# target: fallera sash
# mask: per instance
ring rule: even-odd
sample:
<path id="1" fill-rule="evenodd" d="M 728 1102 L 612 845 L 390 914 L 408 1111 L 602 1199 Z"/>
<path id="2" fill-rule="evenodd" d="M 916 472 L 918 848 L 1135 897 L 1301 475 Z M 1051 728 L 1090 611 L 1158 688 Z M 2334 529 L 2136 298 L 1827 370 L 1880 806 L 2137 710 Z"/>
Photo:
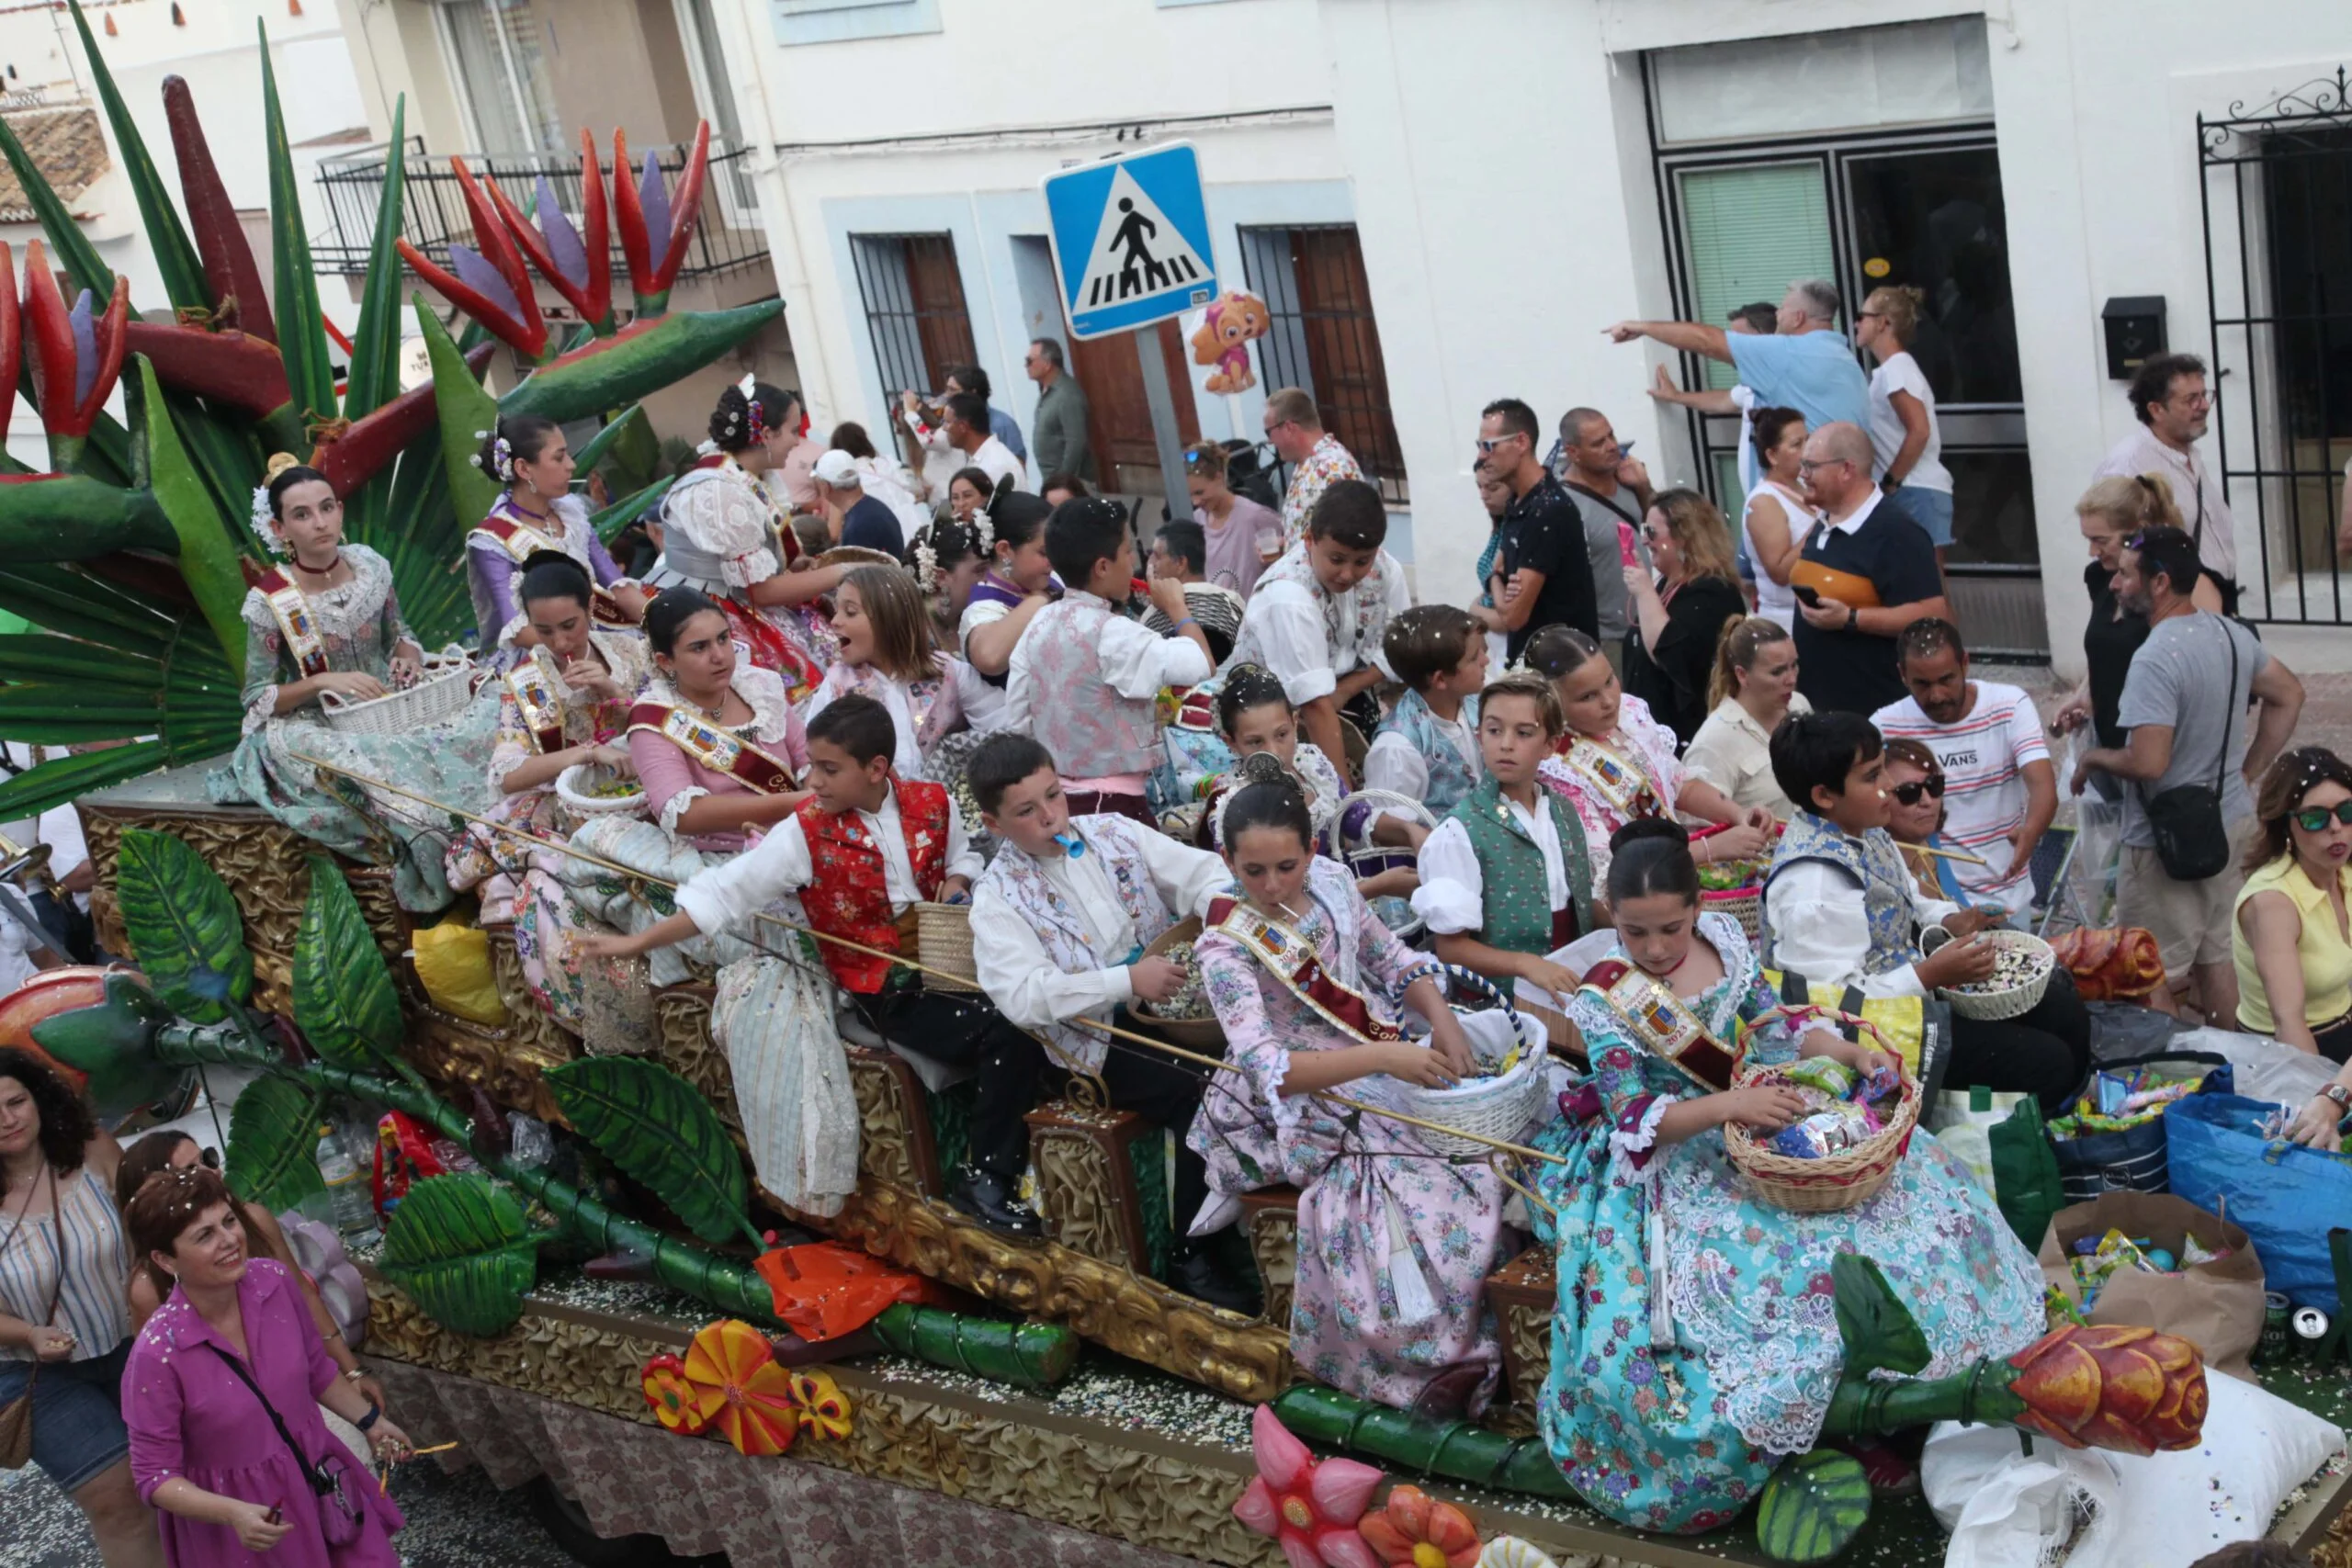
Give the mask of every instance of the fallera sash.
<path id="1" fill-rule="evenodd" d="M 541 650 L 534 648 L 530 657 L 519 661 L 505 678 L 508 690 L 516 702 L 526 728 L 540 755 L 549 755 L 563 749 L 564 711 L 548 673 L 539 656 Z"/>
<path id="2" fill-rule="evenodd" d="M 1659 816 L 1664 809 L 1652 779 L 1641 765 L 1586 737 L 1577 737 L 1562 754 L 1565 767 L 1579 784 L 1591 790 L 1612 809 L 1628 818 Z"/>
<path id="3" fill-rule="evenodd" d="M 1332 1025 L 1365 1043 L 1394 1043 L 1403 1037 L 1396 1025 L 1381 1021 L 1363 995 L 1334 980 L 1321 964 L 1313 943 L 1290 928 L 1265 916 L 1242 901 L 1220 897 L 1212 901 L 1206 912 L 1207 927 L 1228 933 L 1267 968 L 1280 983 Z"/>
<path id="4" fill-rule="evenodd" d="M 1630 963 L 1613 957 L 1594 964 L 1586 974 L 1581 989 L 1606 1009 L 1630 1034 L 1699 1086 L 1714 1092 L 1731 1089 L 1738 1054 L 1714 1039 L 1690 1007 L 1662 982 Z"/>
<path id="5" fill-rule="evenodd" d="M 559 540 L 526 523 L 494 513 L 482 521 L 475 530 L 500 543 L 518 567 L 535 552 L 543 551 L 570 555 Z M 592 574 L 592 618 L 602 625 L 626 626 L 630 624 L 607 589 L 594 582 Z"/>
<path id="6" fill-rule="evenodd" d="M 281 569 L 273 568 L 262 573 L 254 586 L 263 594 L 302 677 L 309 678 L 327 672 L 329 665 L 323 640 L 304 595 Z"/>
<path id="7" fill-rule="evenodd" d="M 692 710 L 654 703 L 639 703 L 629 712 L 628 733 L 643 731 L 660 735 L 705 767 L 737 779 L 754 792 L 770 795 L 789 792 L 797 784 L 789 765 Z"/>

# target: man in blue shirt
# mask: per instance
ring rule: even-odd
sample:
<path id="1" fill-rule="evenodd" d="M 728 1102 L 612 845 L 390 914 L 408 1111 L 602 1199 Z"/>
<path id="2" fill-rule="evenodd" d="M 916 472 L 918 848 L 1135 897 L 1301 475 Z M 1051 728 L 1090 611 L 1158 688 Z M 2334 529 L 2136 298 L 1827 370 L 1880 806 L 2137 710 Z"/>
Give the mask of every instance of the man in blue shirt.
<path id="1" fill-rule="evenodd" d="M 1813 431 L 1838 422 L 1869 427 L 1870 385 L 1847 338 L 1836 328 L 1841 304 L 1837 287 L 1824 279 L 1801 279 L 1791 285 L 1779 309 L 1777 334 L 1729 333 L 1722 327 L 1692 322 L 1628 321 L 1607 329 L 1613 342 L 1626 343 L 1646 335 L 1670 348 L 1734 365 L 1740 382 L 1755 392 L 1757 406 L 1779 406 L 1798 409 Z"/>

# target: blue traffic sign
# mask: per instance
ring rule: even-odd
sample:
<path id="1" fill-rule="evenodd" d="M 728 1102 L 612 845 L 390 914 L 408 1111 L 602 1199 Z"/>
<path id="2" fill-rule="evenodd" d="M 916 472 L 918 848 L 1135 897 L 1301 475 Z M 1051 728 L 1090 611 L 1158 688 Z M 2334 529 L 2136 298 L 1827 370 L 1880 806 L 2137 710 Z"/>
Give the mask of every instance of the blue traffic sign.
<path id="1" fill-rule="evenodd" d="M 1125 332 L 1206 305 L 1217 296 L 1212 246 L 1195 149 L 1177 141 L 1055 174 L 1043 182 L 1053 251 L 1072 335 L 1082 340 Z"/>

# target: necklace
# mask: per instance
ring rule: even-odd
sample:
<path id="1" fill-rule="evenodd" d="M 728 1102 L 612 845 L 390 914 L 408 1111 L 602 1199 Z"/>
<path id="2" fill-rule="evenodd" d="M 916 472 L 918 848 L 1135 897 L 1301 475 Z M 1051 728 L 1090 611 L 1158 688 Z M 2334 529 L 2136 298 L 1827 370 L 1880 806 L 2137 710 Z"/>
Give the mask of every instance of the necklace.
<path id="1" fill-rule="evenodd" d="M 289 563 L 299 571 L 316 577 L 331 576 L 343 563 L 339 545 L 334 558 L 323 568 L 312 567 L 302 561 L 298 553 L 289 556 Z"/>

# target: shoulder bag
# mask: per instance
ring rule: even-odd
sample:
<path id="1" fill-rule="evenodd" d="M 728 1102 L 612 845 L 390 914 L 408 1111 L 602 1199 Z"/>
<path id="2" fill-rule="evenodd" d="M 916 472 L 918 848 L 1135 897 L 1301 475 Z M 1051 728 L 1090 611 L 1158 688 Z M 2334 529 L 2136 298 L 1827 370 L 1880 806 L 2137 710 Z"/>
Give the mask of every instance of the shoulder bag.
<path id="1" fill-rule="evenodd" d="M 2180 784 L 2143 797 L 2143 808 L 2153 834 L 2156 854 L 2167 876 L 2181 883 L 2211 879 L 2227 867 L 2232 851 L 2221 802 L 2229 764 L 2228 750 L 2237 710 L 2235 678 L 2239 663 L 2234 635 L 2227 620 L 2218 616 L 2230 653 L 2230 676 L 2225 691 L 2225 726 L 2212 785 Z"/>
<path id="2" fill-rule="evenodd" d="M 360 1540 L 368 1513 L 358 1473 L 340 1452 L 330 1452 L 314 1465 L 309 1461 L 269 1401 L 242 1362 L 216 1344 L 207 1344 L 258 1401 L 318 1500 L 317 1508 L 324 1542 L 330 1548 L 347 1546 Z"/>
<path id="3" fill-rule="evenodd" d="M 30 1460 L 35 1386 L 42 1365 L 36 1354 L 23 1393 L 0 1410 L 0 1470 L 21 1470 Z M 54 1169 L 47 1169 L 51 1190 L 52 1239 L 59 1252 L 58 1276 L 47 1312 L 37 1326 L 45 1327 L 53 1322 L 61 1301 L 64 1265 L 60 1203 Z M 29 1213 L 20 1216 L 6 1241 L 0 1241 L 0 1257 L 29 1224 Z"/>

